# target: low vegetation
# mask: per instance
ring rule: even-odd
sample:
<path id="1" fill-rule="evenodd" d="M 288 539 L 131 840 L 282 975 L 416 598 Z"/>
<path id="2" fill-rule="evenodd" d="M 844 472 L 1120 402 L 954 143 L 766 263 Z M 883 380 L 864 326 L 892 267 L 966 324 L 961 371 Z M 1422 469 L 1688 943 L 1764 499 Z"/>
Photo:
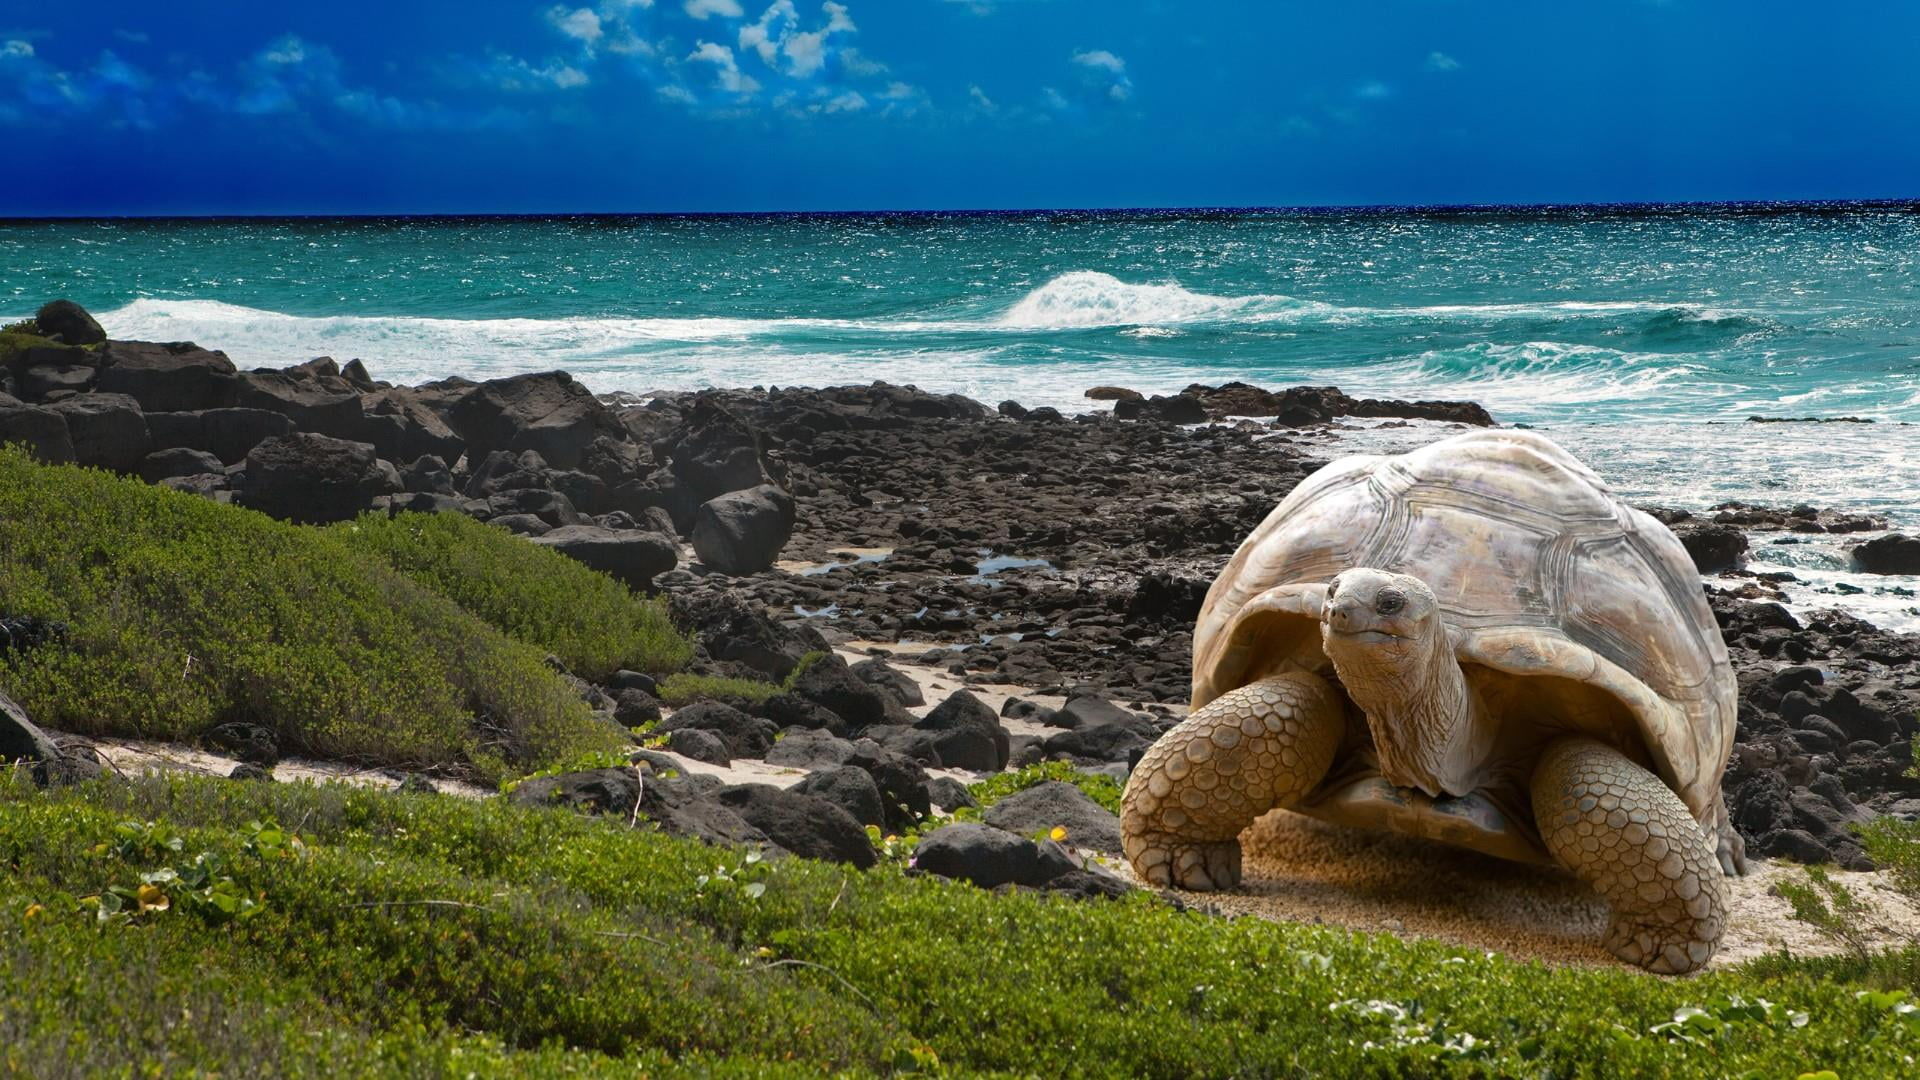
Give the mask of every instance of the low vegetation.
<path id="1" fill-rule="evenodd" d="M 152 779 L 43 792 L 16 778 L 0 780 L 0 845 L 10 864 L 0 891 L 0 1050 L 10 1070 L 38 1076 L 92 1071 L 351 1074 L 612 1075 L 691 1073 L 816 1075 L 822 1071 L 1164 1076 L 1228 1075 L 1797 1076 L 1829 1069 L 1843 1078 L 1909 1074 L 1920 1043 L 1913 954 L 1818 963 L 1773 959 L 1757 967 L 1671 981 L 1615 969 L 1555 969 L 1441 945 L 1176 911 L 1145 896 L 1109 903 L 987 892 L 885 866 L 867 873 L 801 859 L 751 864 L 743 854 L 555 810 L 328 786 Z M 243 915 L 185 893 L 240 896 L 255 905 Z"/>
<path id="2" fill-rule="evenodd" d="M 447 596 L 396 572 L 333 532 L 277 522 L 264 515 L 88 469 L 37 464 L 16 448 L 0 449 L 0 597 L 6 613 L 58 623 L 51 640 L 30 649 L 10 649 L 0 661 L 7 691 L 45 726 L 71 732 L 191 741 L 223 722 L 246 721 L 272 729 L 283 751 L 374 763 L 462 772 L 489 781 L 620 741 L 544 663 L 545 649 L 516 639 Z M 493 567 L 521 578 L 511 588 L 530 596 L 580 586 L 579 577 L 554 561 Z"/>
<path id="3" fill-rule="evenodd" d="M 624 584 L 558 553 L 459 514 L 369 514 L 334 528 L 349 547 L 380 559 L 413 582 L 449 598 L 509 636 L 553 653 L 575 674 L 597 681 L 622 668 L 657 674 L 678 671 L 690 658 L 693 644 L 673 626 L 663 602 L 634 595 Z"/>
<path id="4" fill-rule="evenodd" d="M 660 680 L 658 698 L 669 707 L 678 707 L 700 701 L 715 701 L 738 705 L 760 703 L 775 695 L 790 690 L 807 668 L 824 657 L 824 653 L 814 652 L 804 655 L 783 680 L 777 683 L 751 679 L 681 672 Z"/>

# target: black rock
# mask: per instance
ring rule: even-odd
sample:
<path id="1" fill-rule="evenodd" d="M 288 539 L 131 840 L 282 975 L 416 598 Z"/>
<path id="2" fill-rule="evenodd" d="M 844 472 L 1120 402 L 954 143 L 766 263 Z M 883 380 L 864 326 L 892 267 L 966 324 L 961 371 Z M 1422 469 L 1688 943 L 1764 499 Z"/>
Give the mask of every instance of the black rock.
<path id="1" fill-rule="evenodd" d="M 769 484 L 717 496 L 703 503 L 695 513 L 691 538 L 694 549 L 703 566 L 737 577 L 770 569 L 790 537 L 796 517 L 792 498 L 780 488 Z"/>
<path id="2" fill-rule="evenodd" d="M 803 857 L 835 861 L 866 869 L 878 860 L 862 824 L 836 804 L 804 793 L 758 784 L 724 787 L 712 796 L 713 801 L 733 811 L 789 852 Z"/>
<path id="3" fill-rule="evenodd" d="M 612 689 L 612 696 L 615 703 L 614 712 L 615 719 L 623 726 L 630 728 L 646 728 L 658 723 L 662 716 L 662 705 L 654 695 L 636 686 L 625 686 Z"/>
<path id="4" fill-rule="evenodd" d="M 146 412 L 191 411 L 232 406 L 237 376 L 233 363 L 222 353 L 206 350 L 190 343 L 161 344 L 142 342 L 111 341 L 99 352 L 100 370 L 95 386 L 99 392 L 124 394 L 134 399 Z"/>
<path id="5" fill-rule="evenodd" d="M 909 676 L 876 657 L 852 664 L 849 669 L 864 682 L 890 694 L 901 706 L 909 708 L 925 705 L 924 695 L 918 684 Z"/>
<path id="6" fill-rule="evenodd" d="M 927 785 L 927 790 L 933 806 L 943 811 L 950 813 L 960 808 L 978 806 L 977 801 L 965 785 L 950 777 L 941 776 L 930 779 Z"/>
<path id="7" fill-rule="evenodd" d="M 494 379 L 473 387 L 455 401 L 446 415 L 450 426 L 465 440 L 470 458 L 481 458 L 496 450 L 518 451 L 535 450 L 554 468 L 578 469 L 594 439 L 603 435 L 622 441 L 628 437 L 616 417 L 588 390 L 565 372 L 549 372 Z"/>
<path id="8" fill-rule="evenodd" d="M 1853 548 L 1851 554 L 1859 568 L 1870 573 L 1889 575 L 1920 575 L 1920 538 L 1897 533 L 1890 533 L 1865 542 Z"/>
<path id="9" fill-rule="evenodd" d="M 274 775 L 270 770 L 261 766 L 245 762 L 241 762 L 233 767 L 228 774 L 228 779 L 252 781 L 274 782 Z"/>
<path id="10" fill-rule="evenodd" d="M 1670 526 L 1702 574 L 1713 574 L 1738 568 L 1745 563 L 1749 542 L 1744 530 L 1734 526 L 1689 518 Z"/>
<path id="11" fill-rule="evenodd" d="M 763 759 L 767 764 L 793 768 L 814 769 L 846 763 L 856 756 L 857 752 L 852 742 L 823 731 L 790 728 L 784 730 Z"/>
<path id="12" fill-rule="evenodd" d="M 275 735 L 269 728 L 256 724 L 244 722 L 230 722 L 215 726 L 206 733 L 205 740 L 208 744 L 251 764 L 271 766 L 279 760 L 280 754 Z"/>
<path id="13" fill-rule="evenodd" d="M 881 793 L 887 819 L 885 827 L 889 833 L 905 833 L 931 814 L 932 806 L 928 790 L 929 776 L 919 764 L 904 756 L 887 750 L 869 739 L 853 743 L 854 751 L 846 763 L 866 770 L 873 778 Z"/>
<path id="14" fill-rule="evenodd" d="M 135 471 L 142 479 L 152 484 L 171 477 L 224 473 L 225 467 L 217 457 L 208 452 L 184 448 L 156 450 L 142 458 Z"/>
<path id="15" fill-rule="evenodd" d="M 673 570 L 678 565 L 678 548 L 671 540 L 653 532 L 612 530 L 590 525 L 573 525 L 554 529 L 532 541 L 552 548 L 623 582 L 634 590 L 650 589 L 654 576 Z"/>
<path id="16" fill-rule="evenodd" d="M 22 442 L 35 459 L 50 463 L 72 463 L 75 459 L 75 451 L 65 417 L 49 407 L 27 404 L 11 396 L 0 392 L 0 443 Z"/>
<path id="17" fill-rule="evenodd" d="M 651 695 L 658 695 L 658 683 L 654 676 L 646 673 L 627 669 L 622 669 L 615 672 L 607 678 L 607 685 L 614 690 L 636 689 Z"/>
<path id="18" fill-rule="evenodd" d="M 1096 803 L 1075 785 L 1061 781 L 1046 781 L 1002 799 L 987 809 L 982 818 L 985 823 L 1022 835 L 1032 835 L 1060 827 L 1066 830 L 1065 844 L 1117 856 L 1122 853 L 1119 817 Z"/>
<path id="19" fill-rule="evenodd" d="M 395 790 L 402 793 L 413 794 L 439 794 L 439 789 L 433 780 L 424 774 L 413 772 L 406 775 L 401 781 Z"/>
<path id="20" fill-rule="evenodd" d="M 1029 410 L 1016 401 L 1007 400 L 1002 402 L 997 406 L 997 411 L 1000 415 L 1014 419 L 1021 419 L 1028 415 Z"/>
<path id="21" fill-rule="evenodd" d="M 821 798 L 842 808 L 863 825 L 884 827 L 886 820 L 883 803 L 878 786 L 867 771 L 854 766 L 842 765 L 812 772 L 792 787 L 793 791 Z"/>
<path id="22" fill-rule="evenodd" d="M 681 728 L 670 732 L 667 747 L 671 751 L 693 760 L 724 767 L 730 763 L 731 757 L 727 743 L 716 732 L 695 728 Z"/>
<path id="23" fill-rule="evenodd" d="M 56 299 L 43 305 L 34 316 L 34 321 L 42 336 L 55 338 L 69 345 L 93 345 L 106 341 L 105 331 L 89 312 L 75 302 L 64 299 Z"/>
<path id="24" fill-rule="evenodd" d="M 48 406 L 65 418 L 77 463 L 124 473 L 133 472 L 152 449 L 148 427 L 140 405 L 128 396 L 106 393 L 91 393 L 68 398 Z"/>
<path id="25" fill-rule="evenodd" d="M 1064 732 L 1048 737 L 1044 744 L 1048 755 L 1101 762 L 1126 762 L 1132 753 L 1151 745 L 1153 740 L 1130 725 L 1119 723 L 1099 723 Z"/>
<path id="26" fill-rule="evenodd" d="M 554 526 L 536 515 L 524 513 L 516 513 L 486 517 L 487 523 L 506 530 L 520 536 L 530 537 L 539 537 L 554 531 Z"/>
<path id="27" fill-rule="evenodd" d="M 986 825 L 963 823 L 943 827 L 925 836 L 916 848 L 913 865 L 919 870 L 941 876 L 965 880 L 987 889 L 1010 884 L 1036 887 L 1078 869 L 1071 857 L 1052 842 L 1041 844 Z"/>
<path id="28" fill-rule="evenodd" d="M 583 812 L 608 815 L 623 824 L 632 818 L 637 805 L 642 823 L 674 835 L 688 836 L 719 844 L 770 843 L 767 836 L 729 808 L 707 798 L 698 785 L 651 774 L 643 778 L 632 768 L 605 768 L 532 779 L 519 784 L 508 797 L 513 803 L 531 806 L 565 805 Z"/>
<path id="29" fill-rule="evenodd" d="M 391 465 L 376 458 L 370 444 L 349 442 L 321 435 L 298 433 L 265 440 L 248 453 L 244 470 L 237 475 L 235 485 L 237 502 L 279 518 L 304 523 L 327 523 L 351 519 L 372 505 L 375 497 L 399 491 L 398 475 Z"/>
<path id="30" fill-rule="evenodd" d="M 919 730 L 931 733 L 941 762 L 948 767 L 996 773 L 1006 767 L 1010 752 L 1008 732 L 994 712 L 967 690 L 956 690 L 915 725 Z"/>
<path id="31" fill-rule="evenodd" d="M 747 714 L 730 706 L 716 702 L 698 702 L 677 710 L 653 729 L 654 734 L 666 734 L 684 728 L 707 730 L 718 736 L 726 746 L 731 757 L 760 759 L 773 745 L 777 728 L 770 722 Z"/>
<path id="32" fill-rule="evenodd" d="M 0 762 L 30 762 L 36 783 L 46 786 L 70 783 L 93 778 L 101 775 L 102 767 L 91 751 L 69 751 L 31 722 L 24 709 L 4 693 L 0 693 Z"/>
<path id="33" fill-rule="evenodd" d="M 795 680 L 791 690 L 794 695 L 825 707 L 842 718 L 850 730 L 857 731 L 873 725 L 903 722 L 908 718 L 890 694 L 883 693 L 859 678 L 839 656 L 829 653 L 809 665 Z"/>
<path id="34" fill-rule="evenodd" d="M 670 459 L 670 472 L 683 488 L 688 511 L 720 495 L 773 483 L 780 479 L 766 455 L 759 432 L 713 398 L 703 398 L 696 402 L 672 440 L 662 445 Z"/>

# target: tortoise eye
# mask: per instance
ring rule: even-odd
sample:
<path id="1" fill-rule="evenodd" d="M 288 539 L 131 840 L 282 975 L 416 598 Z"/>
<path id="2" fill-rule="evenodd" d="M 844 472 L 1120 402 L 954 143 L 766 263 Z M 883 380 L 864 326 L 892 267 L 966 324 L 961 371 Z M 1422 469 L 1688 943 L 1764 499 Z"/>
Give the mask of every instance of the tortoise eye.
<path id="1" fill-rule="evenodd" d="M 1406 600 L 1402 594 L 1392 591 L 1383 591 L 1377 596 L 1376 611 L 1383 615 L 1392 615 L 1402 610 L 1405 606 Z"/>

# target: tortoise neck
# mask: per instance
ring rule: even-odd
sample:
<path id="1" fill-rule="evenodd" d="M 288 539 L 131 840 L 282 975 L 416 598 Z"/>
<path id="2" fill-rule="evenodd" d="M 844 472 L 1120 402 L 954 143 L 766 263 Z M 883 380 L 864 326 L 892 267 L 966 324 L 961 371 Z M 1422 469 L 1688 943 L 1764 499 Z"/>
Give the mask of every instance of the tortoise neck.
<path id="1" fill-rule="evenodd" d="M 1365 714 L 1383 776 L 1396 786 L 1417 788 L 1433 797 L 1467 795 L 1481 786 L 1494 735 L 1492 720 L 1458 664 L 1446 626 L 1435 616 L 1423 638 L 1389 646 L 1329 643 L 1328 653 L 1347 693 Z"/>

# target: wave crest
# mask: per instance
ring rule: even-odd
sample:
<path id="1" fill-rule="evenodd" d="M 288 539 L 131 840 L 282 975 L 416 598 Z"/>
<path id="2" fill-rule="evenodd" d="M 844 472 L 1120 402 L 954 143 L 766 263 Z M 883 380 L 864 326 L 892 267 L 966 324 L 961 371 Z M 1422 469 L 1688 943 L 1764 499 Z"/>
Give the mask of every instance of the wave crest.
<path id="1" fill-rule="evenodd" d="M 1176 284 L 1134 284 L 1099 271 L 1072 271 L 1056 277 L 1028 293 L 999 318 L 998 326 L 1025 329 L 1061 329 L 1124 326 L 1153 326 L 1232 319 L 1268 320 L 1321 310 L 1328 306 L 1281 295 L 1261 294 L 1237 297 L 1223 297 L 1194 292 Z"/>

